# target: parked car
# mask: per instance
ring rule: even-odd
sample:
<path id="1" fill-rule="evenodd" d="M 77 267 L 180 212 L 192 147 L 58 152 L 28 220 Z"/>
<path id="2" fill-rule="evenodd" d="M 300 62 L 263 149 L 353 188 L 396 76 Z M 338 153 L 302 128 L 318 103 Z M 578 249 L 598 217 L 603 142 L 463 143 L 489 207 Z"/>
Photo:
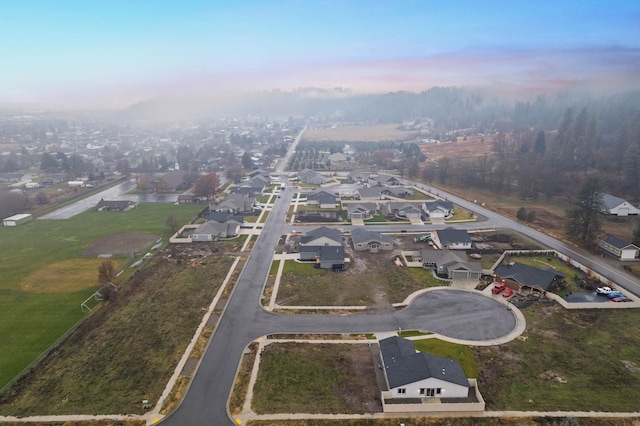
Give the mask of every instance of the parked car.
<path id="1" fill-rule="evenodd" d="M 505 284 L 503 283 L 499 283 L 495 284 L 491 291 L 492 291 L 493 294 L 498 294 L 502 292 L 505 288 Z"/>
<path id="2" fill-rule="evenodd" d="M 502 294 L 503 297 L 507 298 L 513 295 L 514 290 L 510 288 L 506 288 Z"/>
<path id="3" fill-rule="evenodd" d="M 604 286 L 606 287 L 600 287 L 596 288 L 596 292 L 599 294 L 603 295 L 607 295 L 615 291 L 614 289 Z"/>
<path id="4" fill-rule="evenodd" d="M 625 295 L 624 294 L 617 291 L 615 291 L 608 294 L 607 295 L 608 298 L 611 299 L 617 298 L 620 297 L 625 297 Z"/>
<path id="5" fill-rule="evenodd" d="M 630 302 L 633 300 L 625 296 L 621 296 L 623 297 L 618 297 L 611 299 L 610 300 L 610 301 L 615 302 Z"/>

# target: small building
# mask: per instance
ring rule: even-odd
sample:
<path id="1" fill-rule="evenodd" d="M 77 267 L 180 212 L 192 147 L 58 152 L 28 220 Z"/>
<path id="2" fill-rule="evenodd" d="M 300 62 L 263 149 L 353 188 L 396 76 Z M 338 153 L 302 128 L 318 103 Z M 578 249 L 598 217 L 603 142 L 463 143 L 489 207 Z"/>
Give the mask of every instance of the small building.
<path id="1" fill-rule="evenodd" d="M 388 251 L 393 249 L 393 238 L 389 236 L 361 228 L 353 228 L 351 237 L 354 249 L 357 251 L 369 250 L 370 253 L 376 253 L 380 250 Z"/>
<path id="2" fill-rule="evenodd" d="M 623 216 L 636 215 L 640 214 L 640 210 L 633 205 L 627 201 L 621 198 L 608 194 L 602 194 L 602 211 L 607 214 L 619 216 Z"/>
<path id="3" fill-rule="evenodd" d="M 415 193 L 411 188 L 400 186 L 391 186 L 389 187 L 385 187 L 381 189 L 380 193 L 387 196 L 395 198 L 405 198 L 412 197 Z"/>
<path id="4" fill-rule="evenodd" d="M 192 204 L 197 202 L 197 198 L 192 194 L 181 194 L 180 196 L 179 194 L 177 200 L 178 204 Z"/>
<path id="5" fill-rule="evenodd" d="M 405 218 L 421 218 L 422 214 L 421 208 L 414 204 L 406 202 L 389 202 L 386 207 L 387 210 L 390 215 L 394 215 L 398 217 Z"/>
<path id="6" fill-rule="evenodd" d="M 301 183 L 307 184 L 324 185 L 329 181 L 325 177 L 318 173 L 312 170 L 305 168 L 305 169 L 297 173 L 296 176 Z"/>
<path id="7" fill-rule="evenodd" d="M 385 186 L 398 185 L 400 184 L 400 180 L 393 176 L 380 174 L 382 175 L 370 176 L 368 183 L 372 186 Z"/>
<path id="8" fill-rule="evenodd" d="M 321 208 L 335 208 L 337 204 L 337 197 L 332 193 L 323 189 L 318 189 L 308 193 L 307 198 L 306 205 L 315 205 Z"/>
<path id="9" fill-rule="evenodd" d="M 350 203 L 346 205 L 347 209 L 347 215 L 349 219 L 368 219 L 372 217 L 376 213 L 377 209 L 377 205 L 374 203 Z"/>
<path id="10" fill-rule="evenodd" d="M 418 352 L 410 340 L 394 336 L 381 340 L 379 343 L 383 369 L 385 377 L 392 399 L 450 398 L 467 398 L 470 387 L 469 381 L 458 361 L 451 358 L 446 358 L 422 352 Z"/>
<path id="11" fill-rule="evenodd" d="M 30 214 L 17 214 L 4 219 L 3 220 L 3 225 L 6 226 L 17 226 L 28 222 L 32 220 L 33 220 L 33 216 Z"/>
<path id="12" fill-rule="evenodd" d="M 640 249 L 639 247 L 631 243 L 626 242 L 619 238 L 609 234 L 605 234 L 604 237 L 598 240 L 597 245 L 603 250 L 622 261 L 633 260 L 638 256 Z"/>

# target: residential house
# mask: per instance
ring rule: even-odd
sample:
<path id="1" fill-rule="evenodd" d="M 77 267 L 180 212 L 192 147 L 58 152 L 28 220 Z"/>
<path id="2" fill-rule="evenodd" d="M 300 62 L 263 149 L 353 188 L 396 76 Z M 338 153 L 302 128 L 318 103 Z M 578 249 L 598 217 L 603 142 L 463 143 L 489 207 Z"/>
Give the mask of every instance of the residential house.
<path id="1" fill-rule="evenodd" d="M 640 209 L 637 208 L 629 202 L 621 198 L 608 194 L 602 194 L 602 211 L 607 214 L 619 216 L 637 215 L 640 214 Z"/>
<path id="2" fill-rule="evenodd" d="M 228 211 L 212 211 L 207 209 L 201 216 L 204 217 L 208 221 L 212 221 L 221 223 L 225 223 L 230 221 L 234 221 L 239 223 L 242 225 L 244 222 L 244 218 L 242 215 L 233 213 Z"/>
<path id="3" fill-rule="evenodd" d="M 323 189 L 317 189 L 310 192 L 307 195 L 306 205 L 310 206 L 314 205 L 324 209 L 331 208 L 335 208 L 337 204 L 336 197 L 333 193 Z"/>
<path id="4" fill-rule="evenodd" d="M 96 211 L 101 212 L 124 212 L 132 210 L 136 206 L 135 202 L 127 200 L 105 200 L 101 199 L 96 206 Z"/>
<path id="5" fill-rule="evenodd" d="M 258 196 L 262 195 L 267 185 L 270 183 L 269 178 L 266 178 L 260 175 L 257 175 L 236 185 L 231 189 L 231 193 L 240 195 L 251 196 Z"/>
<path id="6" fill-rule="evenodd" d="M 510 263 L 500 265 L 493 271 L 498 280 L 505 282 L 509 287 L 519 289 L 517 288 L 526 287 L 538 290 L 544 292 L 549 291 L 560 284 L 564 280 L 565 276 L 563 273 L 550 267 L 549 268 L 541 269 L 517 262 L 508 262 Z"/>
<path id="7" fill-rule="evenodd" d="M 225 200 L 215 205 L 210 206 L 209 209 L 213 211 L 227 211 L 235 214 L 242 213 L 252 213 L 257 207 L 255 198 L 247 196 L 236 194 L 228 194 Z"/>
<path id="8" fill-rule="evenodd" d="M 381 194 L 381 188 L 357 188 L 355 198 L 359 200 L 366 201 L 380 200 L 385 197 Z"/>
<path id="9" fill-rule="evenodd" d="M 306 233 L 307 234 L 301 237 L 299 249 L 300 260 L 305 261 L 313 260 L 314 261 L 322 261 L 321 256 L 323 247 L 342 248 L 342 255 L 344 258 L 344 249 L 342 245 L 342 234 L 338 229 L 325 227 L 320 227 Z M 325 251 L 325 253 L 333 262 L 337 256 L 338 256 L 335 251 Z"/>
<path id="10" fill-rule="evenodd" d="M 370 176 L 368 183 L 372 186 L 391 186 L 400 184 L 400 180 L 393 176 L 380 174 L 382 175 L 378 175 Z"/>
<path id="11" fill-rule="evenodd" d="M 393 239 L 392 237 L 375 232 L 369 231 L 362 228 L 353 228 L 351 237 L 354 249 L 357 251 L 369 250 L 370 253 L 376 253 L 380 250 L 388 251 L 393 249 Z"/>
<path id="12" fill-rule="evenodd" d="M 192 194 L 179 194 L 177 200 L 178 204 L 192 204 L 197 202 L 199 200 Z"/>
<path id="13" fill-rule="evenodd" d="M 444 228 L 446 229 L 432 231 L 432 240 L 438 249 L 461 250 L 467 250 L 472 248 L 472 241 L 467 231 L 455 229 L 451 227 Z"/>
<path id="14" fill-rule="evenodd" d="M 257 169 L 248 174 L 249 178 L 253 178 L 257 176 L 262 176 L 262 177 L 267 179 L 268 181 L 270 178 L 270 172 L 266 170 L 262 169 Z"/>
<path id="15" fill-rule="evenodd" d="M 230 238 L 238 235 L 241 224 L 231 219 L 230 221 L 223 223 L 212 221 L 207 221 L 196 228 L 191 235 L 191 241 L 196 242 L 206 242 L 215 241 L 219 238 Z"/>
<path id="16" fill-rule="evenodd" d="M 428 249 L 420 251 L 421 260 L 423 268 L 429 269 L 433 269 L 437 275 L 451 279 L 480 279 L 482 272 L 481 264 L 474 262 L 469 262 L 466 253 L 462 252 L 455 253 L 449 250 L 439 250 Z"/>
<path id="17" fill-rule="evenodd" d="M 317 252 L 316 263 L 317 267 L 321 269 L 330 269 L 336 271 L 344 269 L 344 263 L 345 254 L 343 246 L 324 246 L 319 248 Z"/>
<path id="18" fill-rule="evenodd" d="M 348 174 L 347 179 L 352 183 L 361 183 L 368 182 L 371 175 L 370 173 L 366 172 L 355 172 L 355 171 Z"/>
<path id="19" fill-rule="evenodd" d="M 412 196 L 416 193 L 410 188 L 399 186 L 393 187 L 386 187 L 380 191 L 381 194 L 389 196 L 395 198 L 407 198 Z"/>
<path id="20" fill-rule="evenodd" d="M 470 384 L 461 366 L 456 360 L 416 351 L 412 341 L 395 336 L 381 340 L 379 343 L 383 369 L 388 388 L 391 393 L 393 399 L 415 398 L 466 398 L 469 394 Z"/>
<path id="21" fill-rule="evenodd" d="M 346 205 L 347 211 L 347 215 L 349 219 L 368 219 L 375 215 L 378 206 L 374 203 L 350 203 Z"/>
<path id="22" fill-rule="evenodd" d="M 605 234 L 602 238 L 598 240 L 597 245 L 608 253 L 620 260 L 634 260 L 638 255 L 640 248 L 632 243 L 629 243 L 619 238 L 609 234 Z"/>
<path id="23" fill-rule="evenodd" d="M 450 218 L 453 214 L 454 206 L 452 202 L 448 201 L 440 200 L 429 202 L 424 202 L 422 205 L 422 209 L 428 217 L 433 218 Z"/>
<path id="24" fill-rule="evenodd" d="M 327 183 L 329 181 L 325 177 L 318 173 L 305 167 L 305 169 L 297 173 L 296 176 L 301 183 L 308 184 L 322 185 Z"/>
<path id="25" fill-rule="evenodd" d="M 389 215 L 394 215 L 403 218 L 421 218 L 422 214 L 422 210 L 420 209 L 419 204 L 414 204 L 406 202 L 390 202 L 386 204 L 385 208 Z"/>

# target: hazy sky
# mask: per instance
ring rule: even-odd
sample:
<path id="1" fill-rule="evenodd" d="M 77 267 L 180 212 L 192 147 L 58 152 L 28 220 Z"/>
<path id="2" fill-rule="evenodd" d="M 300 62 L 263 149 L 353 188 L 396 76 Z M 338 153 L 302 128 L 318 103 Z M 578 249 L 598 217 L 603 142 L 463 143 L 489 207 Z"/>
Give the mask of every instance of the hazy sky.
<path id="1" fill-rule="evenodd" d="M 481 1 L 440 0 L 403 1 L 313 0 L 227 0 L 223 1 L 103 0 L 58 1 L 0 0 L 0 104 L 34 104 L 121 107 L 156 95 L 239 89 L 288 89 L 305 86 L 350 88 L 358 92 L 402 90 L 419 91 L 435 85 L 484 85 L 535 91 L 588 83 L 616 89 L 625 84 L 640 86 L 640 1 L 539 0 Z"/>

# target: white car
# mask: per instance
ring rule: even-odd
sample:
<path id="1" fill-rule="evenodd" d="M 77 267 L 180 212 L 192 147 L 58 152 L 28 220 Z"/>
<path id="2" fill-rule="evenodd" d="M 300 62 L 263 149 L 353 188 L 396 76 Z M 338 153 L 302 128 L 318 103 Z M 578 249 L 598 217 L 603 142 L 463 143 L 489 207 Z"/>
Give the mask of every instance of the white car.
<path id="1" fill-rule="evenodd" d="M 613 289 L 609 287 L 600 287 L 596 288 L 596 290 L 597 293 L 603 295 L 607 295 L 616 291 L 616 290 Z"/>

